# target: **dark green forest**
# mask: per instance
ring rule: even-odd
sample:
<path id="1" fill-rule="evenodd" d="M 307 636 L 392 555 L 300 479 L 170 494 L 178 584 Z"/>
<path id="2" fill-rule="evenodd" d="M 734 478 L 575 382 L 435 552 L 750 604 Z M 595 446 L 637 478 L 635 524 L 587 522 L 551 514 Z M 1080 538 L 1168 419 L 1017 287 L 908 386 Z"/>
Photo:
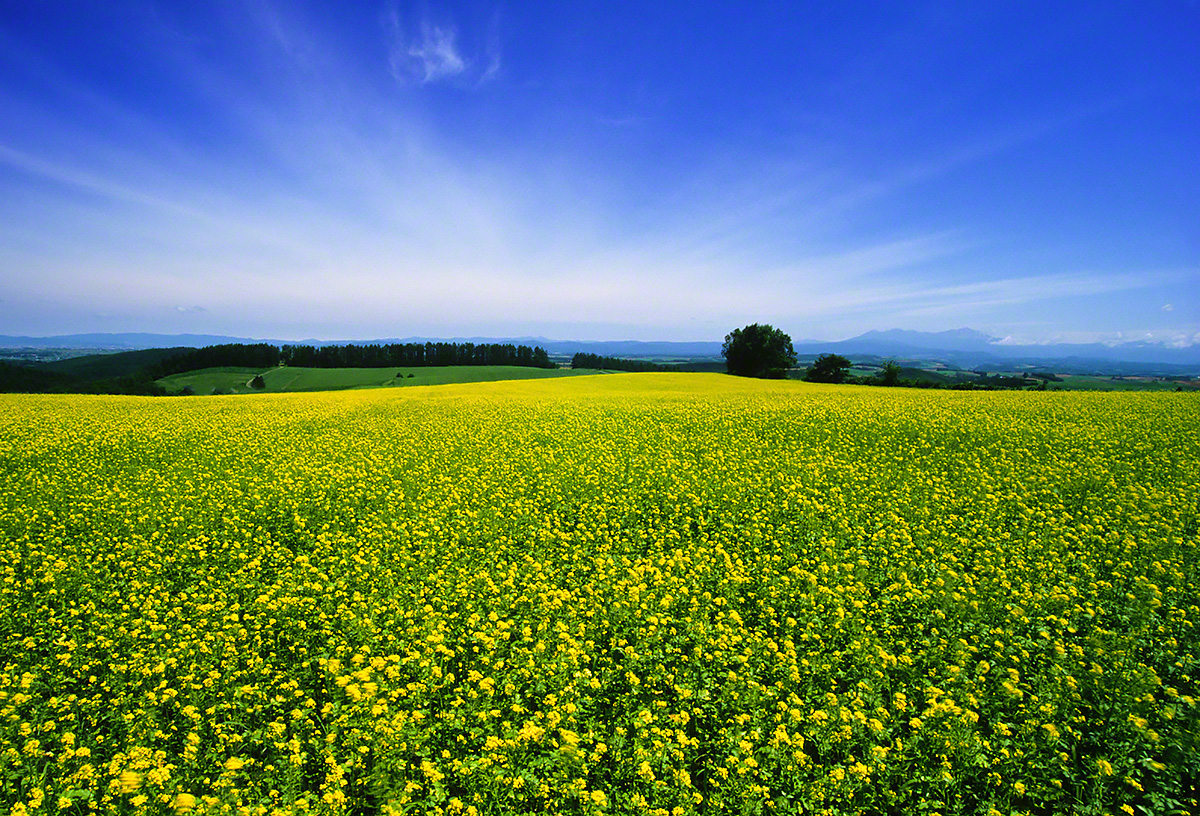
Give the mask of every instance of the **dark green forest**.
<path id="1" fill-rule="evenodd" d="M 550 369 L 557 368 L 544 349 L 521 344 L 423 343 L 312 346 L 308 345 L 226 344 L 195 348 L 152 349 L 110 354 L 89 355 L 54 361 L 18 364 L 0 361 L 0 393 L 90 393 L 160 395 L 167 393 L 155 380 L 174 374 L 208 368 L 231 366 L 267 369 L 279 366 L 338 368 L 452 366 L 524 366 Z"/>
<path id="2" fill-rule="evenodd" d="M 580 352 L 574 355 L 571 362 L 571 369 L 587 369 L 635 372 L 682 370 L 677 366 L 669 366 L 655 363 L 648 361 L 619 358 Z"/>
<path id="3" fill-rule="evenodd" d="M 544 348 L 510 344 L 485 344 L 441 342 L 420 343 L 326 346 L 286 345 L 279 349 L 278 364 L 293 366 L 331 368 L 404 366 L 408 367 L 435 366 L 480 366 L 511 365 L 551 369 L 556 367 Z M 218 365 L 249 365 L 244 363 L 221 363 Z"/>

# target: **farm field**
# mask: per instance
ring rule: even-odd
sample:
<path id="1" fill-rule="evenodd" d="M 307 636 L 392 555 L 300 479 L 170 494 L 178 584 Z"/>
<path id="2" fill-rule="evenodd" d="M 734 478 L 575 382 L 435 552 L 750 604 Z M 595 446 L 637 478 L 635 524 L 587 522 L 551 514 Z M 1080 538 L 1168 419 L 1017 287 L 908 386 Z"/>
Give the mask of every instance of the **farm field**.
<path id="1" fill-rule="evenodd" d="M 0 394 L 0 810 L 11 813 L 626 814 L 791 813 L 1166 814 L 1199 810 L 1200 402 L 1191 393 L 963 392 L 833 386 L 699 374 L 654 373 L 207 399 Z"/>
<path id="2" fill-rule="evenodd" d="M 1196 389 L 1196 383 L 1192 381 L 1182 382 L 1150 377 L 1124 377 L 1118 378 L 1110 377 L 1063 374 L 1060 383 L 1051 383 L 1066 389 L 1085 390 L 1136 391 L 1172 391 L 1181 386 L 1187 391 Z"/>
<path id="3" fill-rule="evenodd" d="M 190 386 L 196 394 L 210 394 L 216 389 L 229 393 L 261 393 L 247 384 L 257 373 L 263 376 L 266 392 L 301 392 L 376 387 L 389 387 L 549 378 L 597 373 L 567 369 L 544 369 L 525 366 L 449 366 L 365 368 L 309 368 L 292 366 L 263 369 L 232 367 L 211 368 L 164 377 L 158 382 L 174 394 Z"/>

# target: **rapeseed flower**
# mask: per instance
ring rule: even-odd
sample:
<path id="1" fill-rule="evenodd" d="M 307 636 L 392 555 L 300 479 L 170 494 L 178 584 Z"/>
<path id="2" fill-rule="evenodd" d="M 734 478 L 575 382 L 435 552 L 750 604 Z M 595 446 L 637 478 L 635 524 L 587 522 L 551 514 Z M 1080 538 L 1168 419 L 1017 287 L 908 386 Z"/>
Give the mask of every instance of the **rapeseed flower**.
<path id="1" fill-rule="evenodd" d="M 171 809 L 177 812 L 553 812 L 586 809 L 625 813 L 735 812 L 752 802 L 813 802 L 831 813 L 933 811 L 936 801 L 989 801 L 982 811 L 1071 810 L 1081 790 L 1106 807 L 1174 800 L 1193 811 L 1177 760 L 1200 752 L 1191 680 L 1197 672 L 1196 484 L 1200 484 L 1200 409 L 1188 395 L 941 393 L 740 380 L 715 375 L 648 374 L 421 389 L 188 401 L 55 395 L 0 397 L 0 604 L 12 636 L 0 672 L 0 748 L 17 776 L 0 803 L 10 813 Z M 1070 757 L 1140 757 L 1132 764 Z"/>

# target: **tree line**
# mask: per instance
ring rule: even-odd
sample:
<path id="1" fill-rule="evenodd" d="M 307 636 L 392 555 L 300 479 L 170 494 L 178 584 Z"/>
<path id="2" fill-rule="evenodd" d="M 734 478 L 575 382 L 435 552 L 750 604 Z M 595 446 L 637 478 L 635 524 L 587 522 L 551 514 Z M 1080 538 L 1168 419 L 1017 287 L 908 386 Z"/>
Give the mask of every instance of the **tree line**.
<path id="1" fill-rule="evenodd" d="M 270 343 L 213 345 L 195 349 L 156 349 L 101 355 L 91 355 L 46 363 L 16 364 L 0 361 L 0 392 L 49 393 L 90 393 L 162 395 L 167 391 L 155 381 L 163 377 L 201 369 L 218 367 L 271 368 L 282 365 L 324 368 L 459 366 L 505 365 L 547 368 L 557 368 L 543 348 L 512 344 L 428 343 L 313 346 L 300 344 L 277 346 Z"/>
<path id="2" fill-rule="evenodd" d="M 233 366 L 255 368 L 267 368 L 281 365 L 288 366 L 322 368 L 344 368 L 505 365 L 545 368 L 556 368 L 543 348 L 523 345 L 428 342 L 385 344 L 312 346 L 304 344 L 276 346 L 269 344 L 223 344 L 186 351 L 162 361 L 153 368 L 154 378 L 205 368 Z"/>
<path id="3" fill-rule="evenodd" d="M 143 372 L 111 376 L 81 376 L 48 370 L 25 364 L 15 364 L 0 360 L 0 393 L 64 393 L 117 394 L 155 396 L 166 395 L 166 390 Z"/>
<path id="4" fill-rule="evenodd" d="M 282 365 L 308 367 L 367 367 L 482 366 L 509 365 L 552 369 L 557 367 L 543 347 L 498 343 L 486 344 L 442 342 L 406 343 L 332 346 L 286 345 L 279 350 L 279 361 Z"/>
<path id="5" fill-rule="evenodd" d="M 572 357 L 571 369 L 601 369 L 618 371 L 639 372 L 677 370 L 671 367 L 646 361 L 626 359 L 579 352 Z"/>

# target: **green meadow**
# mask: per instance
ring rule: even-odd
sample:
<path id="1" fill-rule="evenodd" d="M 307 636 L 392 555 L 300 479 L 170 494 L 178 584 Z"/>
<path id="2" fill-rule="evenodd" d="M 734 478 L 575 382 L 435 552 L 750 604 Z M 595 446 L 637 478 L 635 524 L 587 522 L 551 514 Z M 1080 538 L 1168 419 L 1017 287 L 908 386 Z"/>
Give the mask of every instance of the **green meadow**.
<path id="1" fill-rule="evenodd" d="M 189 387 L 198 395 L 214 393 L 299 392 L 498 381 L 575 376 L 597 373 L 589 370 L 543 369 L 521 366 L 431 366 L 404 368 L 325 368 L 279 367 L 264 370 L 244 367 L 220 367 L 203 369 L 164 377 L 156 381 L 171 393 L 178 393 Z M 261 375 L 265 387 L 260 390 L 249 384 L 256 375 Z"/>

